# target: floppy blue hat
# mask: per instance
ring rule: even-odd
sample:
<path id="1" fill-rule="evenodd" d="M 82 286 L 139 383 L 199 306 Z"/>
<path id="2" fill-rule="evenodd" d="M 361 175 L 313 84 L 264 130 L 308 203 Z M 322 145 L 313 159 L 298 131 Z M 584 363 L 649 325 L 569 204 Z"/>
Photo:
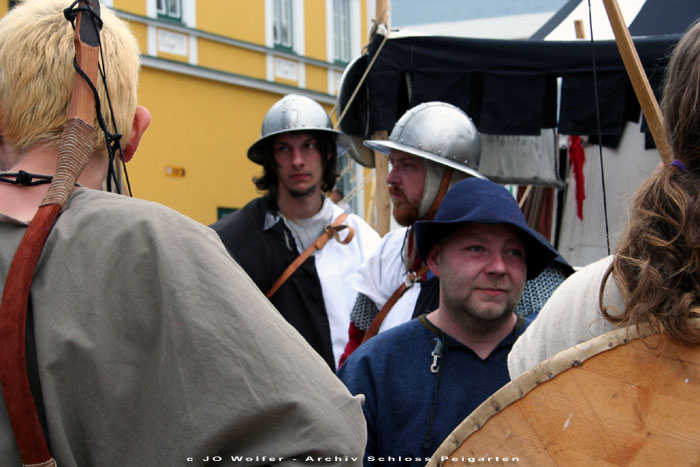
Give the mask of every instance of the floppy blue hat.
<path id="1" fill-rule="evenodd" d="M 524 215 L 517 202 L 508 190 L 499 184 L 484 179 L 468 178 L 457 183 L 449 190 L 443 199 L 433 221 L 416 221 L 415 228 L 418 254 L 424 262 L 433 245 L 455 225 L 469 222 L 487 224 L 507 223 L 513 225 L 521 231 L 526 250 L 527 278 L 531 279 L 537 276 L 558 254 L 545 237 L 528 226 Z"/>

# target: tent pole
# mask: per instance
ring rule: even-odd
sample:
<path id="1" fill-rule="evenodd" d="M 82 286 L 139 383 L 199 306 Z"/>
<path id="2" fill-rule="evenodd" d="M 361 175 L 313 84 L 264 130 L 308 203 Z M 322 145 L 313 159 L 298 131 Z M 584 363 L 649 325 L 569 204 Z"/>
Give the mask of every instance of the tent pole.
<path id="1" fill-rule="evenodd" d="M 388 159 L 385 155 L 375 153 L 375 186 L 374 203 L 376 215 L 376 219 L 375 230 L 382 236 L 389 232 L 390 226 L 391 207 L 388 190 L 385 181 L 388 174 Z M 376 24 L 384 23 L 389 31 L 389 22 L 390 0 L 376 0 L 376 9 L 375 20 Z M 387 131 L 376 131 L 373 136 L 374 139 L 387 139 L 388 135 Z"/>

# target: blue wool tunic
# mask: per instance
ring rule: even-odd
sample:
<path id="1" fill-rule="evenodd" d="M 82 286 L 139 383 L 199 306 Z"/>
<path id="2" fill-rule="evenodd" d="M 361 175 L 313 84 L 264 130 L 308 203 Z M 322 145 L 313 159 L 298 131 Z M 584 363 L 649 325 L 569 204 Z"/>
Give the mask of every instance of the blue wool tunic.
<path id="1" fill-rule="evenodd" d="M 507 367 L 507 356 L 513 344 L 533 318 L 520 317 L 513 331 L 503 339 L 486 359 L 482 359 L 470 349 L 444 333 L 429 322 L 425 315 L 376 336 L 358 348 L 339 369 L 338 375 L 353 395 L 364 394 L 366 398 L 363 408 L 368 429 L 364 466 L 382 465 L 422 466 L 452 430 L 481 403 L 510 380 Z"/>

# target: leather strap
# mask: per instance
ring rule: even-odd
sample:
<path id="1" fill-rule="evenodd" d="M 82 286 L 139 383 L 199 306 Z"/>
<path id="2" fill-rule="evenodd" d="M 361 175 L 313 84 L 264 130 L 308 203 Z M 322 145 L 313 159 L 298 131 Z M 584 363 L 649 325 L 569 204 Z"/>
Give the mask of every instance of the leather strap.
<path id="1" fill-rule="evenodd" d="M 423 216 L 422 220 L 432 220 L 434 217 L 442 200 L 447 192 L 453 171 L 452 167 L 445 167 L 445 171 L 444 171 L 440 186 L 433 202 L 427 213 Z"/>
<path id="2" fill-rule="evenodd" d="M 369 329 L 365 334 L 362 340 L 363 343 L 378 333 L 378 331 L 383 321 L 389 312 L 405 292 L 409 288 L 421 277 L 429 270 L 428 265 L 423 265 L 418 271 L 414 272 L 413 271 L 408 274 L 405 281 L 399 286 L 387 301 L 373 320 Z"/>
<path id="3" fill-rule="evenodd" d="M 376 335 L 383 321 L 389 312 L 409 287 L 413 285 L 417 279 L 423 276 L 429 269 L 427 265 L 423 265 L 417 272 L 410 272 L 406 278 L 405 282 L 397 288 L 373 320 L 369 329 L 365 334 L 362 341 L 363 343 L 367 340 Z M 445 167 L 439 188 L 435 198 L 431 206 L 423 219 L 429 220 L 433 219 L 442 200 L 448 189 L 453 171 L 452 167 Z"/>
<path id="4" fill-rule="evenodd" d="M 273 284 L 266 294 L 267 299 L 271 298 L 289 277 L 316 251 L 322 249 L 331 238 L 335 238 L 340 244 L 347 244 L 354 238 L 354 227 L 341 224 L 347 217 L 348 213 L 343 213 L 331 224 L 327 225 L 319 237 L 303 252 L 288 266 Z M 346 229 L 349 229 L 345 239 L 340 240 L 339 232 Z"/>

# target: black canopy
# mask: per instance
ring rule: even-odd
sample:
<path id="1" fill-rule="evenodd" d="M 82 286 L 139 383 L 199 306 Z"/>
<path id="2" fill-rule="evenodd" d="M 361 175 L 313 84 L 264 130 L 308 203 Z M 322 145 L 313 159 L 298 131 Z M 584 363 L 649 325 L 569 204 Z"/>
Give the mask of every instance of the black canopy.
<path id="1" fill-rule="evenodd" d="M 390 131 L 397 119 L 409 108 L 422 102 L 437 100 L 450 103 L 463 109 L 474 121 L 481 133 L 500 135 L 540 135 L 542 129 L 558 126 L 558 131 L 563 134 L 598 135 L 595 100 L 594 71 L 598 82 L 597 90 L 600 115 L 601 134 L 613 145 L 619 139 L 627 120 L 638 121 L 640 109 L 614 41 L 585 41 L 499 40 L 428 36 L 413 36 L 386 40 L 361 90 L 341 124 L 341 130 L 352 135 L 365 137 L 378 130 Z M 635 38 L 634 42 L 653 89 L 658 96 L 668 55 L 681 35 L 677 34 L 658 37 Z M 370 45 L 368 54 L 355 61 L 344 77 L 339 98 L 340 107 L 344 108 L 361 75 L 378 49 L 385 36 L 377 35 Z M 557 100 L 559 78 L 561 95 Z"/>

